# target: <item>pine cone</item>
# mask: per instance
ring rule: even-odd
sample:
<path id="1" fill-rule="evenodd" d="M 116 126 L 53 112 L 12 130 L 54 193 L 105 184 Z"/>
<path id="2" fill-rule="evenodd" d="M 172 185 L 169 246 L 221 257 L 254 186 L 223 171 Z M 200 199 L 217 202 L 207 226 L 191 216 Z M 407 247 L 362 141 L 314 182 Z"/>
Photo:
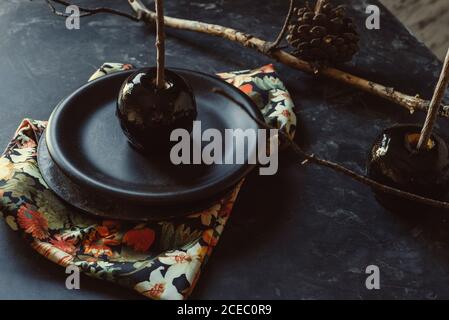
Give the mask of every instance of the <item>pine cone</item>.
<path id="1" fill-rule="evenodd" d="M 320 65 L 324 65 L 347 62 L 358 52 L 359 48 L 358 46 L 359 38 L 356 27 L 351 18 L 346 17 L 345 7 L 341 5 L 336 7 L 326 0 L 317 14 L 314 9 L 307 4 L 302 8 L 295 8 L 293 14 L 292 21 L 288 28 L 287 42 L 295 49 L 292 54 L 299 58 L 312 63 Z"/>

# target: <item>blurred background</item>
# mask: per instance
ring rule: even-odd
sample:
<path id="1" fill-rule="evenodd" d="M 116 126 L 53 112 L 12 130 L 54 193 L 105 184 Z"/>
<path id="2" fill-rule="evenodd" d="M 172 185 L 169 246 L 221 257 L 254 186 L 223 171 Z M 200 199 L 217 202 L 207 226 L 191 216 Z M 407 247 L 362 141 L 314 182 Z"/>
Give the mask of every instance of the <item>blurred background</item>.
<path id="1" fill-rule="evenodd" d="M 399 19 L 406 26 L 422 41 L 442 60 L 449 46 L 449 0 L 381 0 L 381 2 L 395 14 Z"/>

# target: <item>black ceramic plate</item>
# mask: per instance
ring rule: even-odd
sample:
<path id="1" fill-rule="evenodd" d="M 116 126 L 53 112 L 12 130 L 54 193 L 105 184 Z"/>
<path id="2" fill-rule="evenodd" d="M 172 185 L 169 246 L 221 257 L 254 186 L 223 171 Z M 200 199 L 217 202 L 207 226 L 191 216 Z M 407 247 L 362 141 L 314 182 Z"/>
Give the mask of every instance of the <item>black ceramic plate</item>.
<path id="1" fill-rule="evenodd" d="M 184 206 L 164 206 L 162 207 L 141 205 L 128 201 L 113 200 L 107 197 L 102 196 L 97 193 L 91 193 L 84 190 L 65 175 L 58 166 L 57 167 L 49 154 L 46 141 L 45 135 L 42 135 L 38 147 L 38 165 L 43 178 L 52 191 L 65 201 L 74 207 L 91 214 L 105 218 L 136 221 L 147 221 L 167 219 L 186 215 L 210 208 L 214 203 L 223 197 L 229 192 L 232 192 L 232 189 L 223 193 L 211 197 L 205 201 L 190 204 L 188 207 Z"/>
<path id="2" fill-rule="evenodd" d="M 51 115 L 47 129 L 46 137 L 49 153 L 57 166 L 82 189 L 113 200 L 132 202 L 136 204 L 159 206 L 170 205 L 186 205 L 207 199 L 230 189 L 255 166 L 246 164 L 186 165 L 175 166 L 170 162 L 168 153 L 163 156 L 145 156 L 134 150 L 127 141 L 115 116 L 116 100 L 121 84 L 134 70 L 109 75 L 87 84 L 79 89 L 59 104 Z M 258 125 L 242 110 L 227 99 L 211 92 L 212 88 L 220 88 L 237 100 L 253 115 L 262 119 L 262 115 L 250 99 L 242 92 L 218 78 L 202 73 L 178 69 L 173 69 L 188 81 L 193 89 L 198 104 L 198 118 L 202 123 L 202 131 L 209 128 L 216 128 L 222 132 L 226 129 L 258 129 Z M 248 144 L 247 148 L 254 152 L 257 144 Z M 227 151 L 232 154 L 235 150 L 224 150 L 223 155 Z"/>

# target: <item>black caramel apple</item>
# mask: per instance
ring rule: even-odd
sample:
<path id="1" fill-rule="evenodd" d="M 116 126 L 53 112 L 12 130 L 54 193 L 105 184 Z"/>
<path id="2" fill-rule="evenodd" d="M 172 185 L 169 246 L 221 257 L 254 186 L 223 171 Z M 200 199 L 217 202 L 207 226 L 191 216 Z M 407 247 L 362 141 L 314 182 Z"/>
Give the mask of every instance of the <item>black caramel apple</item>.
<path id="1" fill-rule="evenodd" d="M 167 150 L 170 145 L 170 136 L 174 129 L 184 129 L 190 132 L 197 115 L 196 104 L 192 89 L 184 79 L 176 73 L 165 68 L 165 43 L 164 20 L 163 0 L 155 0 L 156 20 L 156 29 L 157 67 L 140 69 L 125 80 L 120 90 L 117 105 L 116 113 L 122 128 L 130 143 L 139 151 L 156 155 Z"/>
<path id="2" fill-rule="evenodd" d="M 446 143 L 438 134 L 433 133 L 425 146 L 418 151 L 417 146 L 422 126 L 416 125 L 397 125 L 384 130 L 374 143 L 369 155 L 367 166 L 368 176 L 379 183 L 421 196 L 442 201 L 448 186 L 449 176 L 449 151 Z M 412 201 L 378 191 L 376 191 L 376 197 L 381 204 L 391 210 L 400 212 L 414 210 L 422 210 L 423 206 L 418 205 Z"/>
<path id="3" fill-rule="evenodd" d="M 159 89 L 156 83 L 157 72 L 157 68 L 145 68 L 137 71 L 130 76 L 123 84 L 120 90 L 117 105 L 117 114 L 122 128 L 130 143 L 140 151 L 153 153 L 158 150 L 165 150 L 170 144 L 170 135 L 172 131 L 178 128 L 186 129 L 189 133 L 192 129 L 193 122 L 196 118 L 197 114 L 196 104 L 192 89 L 189 85 L 181 76 L 174 72 L 166 69 L 165 72 L 165 84 L 163 88 Z"/>

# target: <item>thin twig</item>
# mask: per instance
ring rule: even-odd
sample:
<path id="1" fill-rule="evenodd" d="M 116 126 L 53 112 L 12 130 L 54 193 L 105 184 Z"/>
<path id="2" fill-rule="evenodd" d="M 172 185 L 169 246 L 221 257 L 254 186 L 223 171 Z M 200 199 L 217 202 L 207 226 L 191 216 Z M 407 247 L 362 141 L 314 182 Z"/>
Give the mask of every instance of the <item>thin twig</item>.
<path id="1" fill-rule="evenodd" d="M 290 21 L 294 11 L 294 1 L 296 0 L 290 0 L 289 9 L 282 28 L 276 39 L 273 43 L 269 43 L 268 50 L 267 52 L 277 49 L 284 38 L 289 26 Z"/>
<path id="2" fill-rule="evenodd" d="M 125 17 L 134 21 L 139 21 L 138 17 L 128 13 L 118 10 L 107 7 L 88 8 L 86 7 L 78 6 L 81 13 L 79 17 L 84 17 L 102 13 L 111 14 L 120 16 Z M 45 0 L 50 7 L 53 13 L 59 16 L 63 16 L 65 17 L 69 16 L 68 14 L 58 11 L 51 2 L 59 4 L 67 7 L 73 5 L 73 4 L 67 1 L 63 0 Z"/>
<path id="3" fill-rule="evenodd" d="M 155 5 L 157 18 L 156 23 L 156 37 L 157 59 L 157 70 L 156 85 L 158 89 L 165 89 L 165 40 L 164 21 L 163 0 L 156 0 Z"/>
<path id="4" fill-rule="evenodd" d="M 303 164 L 310 162 L 328 168 L 341 173 L 353 179 L 354 180 L 366 185 L 377 191 L 400 197 L 407 200 L 416 201 L 423 204 L 442 209 L 449 209 L 449 202 L 444 202 L 424 197 L 397 189 L 380 183 L 345 167 L 337 163 L 323 159 L 313 154 L 310 154 L 302 150 L 302 148 L 288 135 L 282 130 L 278 130 L 279 134 L 283 138 L 296 154 L 306 159 L 300 163 Z M 212 91 L 226 98 L 234 103 L 238 106 L 252 119 L 263 128 L 268 129 L 278 129 L 259 119 L 253 115 L 237 100 L 221 89 L 217 88 L 213 88 Z"/>
<path id="5" fill-rule="evenodd" d="M 58 11 L 51 2 L 51 0 L 45 0 L 48 5 L 50 9 L 53 13 L 54 14 L 58 16 L 68 17 L 69 15 L 65 13 Z"/>
<path id="6" fill-rule="evenodd" d="M 449 83 L 449 48 L 447 53 L 440 76 L 433 95 L 424 125 L 422 129 L 419 141 L 417 147 L 418 150 L 422 150 L 424 146 L 427 146 L 435 124 L 440 107 L 442 101 Z"/>

